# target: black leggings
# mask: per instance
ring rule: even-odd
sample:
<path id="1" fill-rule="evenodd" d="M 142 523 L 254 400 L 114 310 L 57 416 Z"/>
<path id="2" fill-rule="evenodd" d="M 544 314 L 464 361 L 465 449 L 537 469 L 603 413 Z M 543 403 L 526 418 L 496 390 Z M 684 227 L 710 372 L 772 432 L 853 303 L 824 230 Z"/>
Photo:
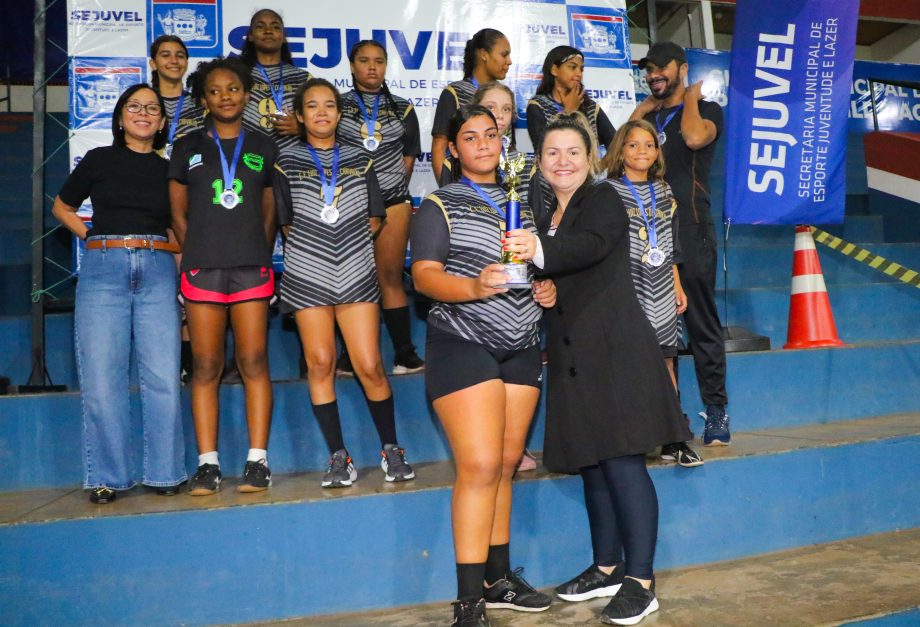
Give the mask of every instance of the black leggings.
<path id="1" fill-rule="evenodd" d="M 646 468 L 645 456 L 640 454 L 603 460 L 596 466 L 583 468 L 581 472 L 588 515 L 595 563 L 604 566 L 611 566 L 620 562 L 625 551 L 625 575 L 635 578 L 647 580 L 652 578 L 654 553 L 657 540 L 658 516 L 658 503 L 656 490 Z"/>

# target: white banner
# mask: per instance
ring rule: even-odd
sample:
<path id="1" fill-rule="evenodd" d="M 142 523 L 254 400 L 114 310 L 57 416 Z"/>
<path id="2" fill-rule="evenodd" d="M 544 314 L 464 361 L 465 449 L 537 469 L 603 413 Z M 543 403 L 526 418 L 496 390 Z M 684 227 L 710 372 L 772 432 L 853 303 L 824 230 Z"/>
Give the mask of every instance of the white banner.
<path id="1" fill-rule="evenodd" d="M 317 10 L 317 3 L 282 0 L 269 7 L 281 13 L 295 64 L 335 83 L 342 92 L 352 89 L 347 52 L 356 41 L 373 38 L 384 44 L 388 53 L 387 82 L 392 92 L 410 100 L 415 105 L 421 127 L 422 151 L 410 186 L 414 196 L 423 196 L 436 186 L 430 170 L 430 131 L 439 94 L 448 83 L 461 79 L 464 42 L 482 27 L 501 29 L 511 43 L 513 64 L 506 80 L 516 93 L 519 114 L 517 142 L 522 151 L 532 150 L 523 116 L 527 102 L 536 90 L 546 52 L 560 44 L 571 45 L 583 51 L 586 63 L 584 82 L 589 95 L 599 103 L 616 127 L 626 120 L 636 104 L 624 0 L 443 0 L 439 2 L 395 0 L 341 0 Z M 68 0 L 71 66 L 71 128 L 110 129 L 110 116 L 116 97 L 129 83 L 148 79 L 147 54 L 151 41 L 163 33 L 176 34 L 185 41 L 191 55 L 189 72 L 201 60 L 240 53 L 252 14 L 267 5 L 261 0 Z M 88 150 L 75 135 L 72 155 Z M 108 136 L 99 145 L 111 142 Z"/>

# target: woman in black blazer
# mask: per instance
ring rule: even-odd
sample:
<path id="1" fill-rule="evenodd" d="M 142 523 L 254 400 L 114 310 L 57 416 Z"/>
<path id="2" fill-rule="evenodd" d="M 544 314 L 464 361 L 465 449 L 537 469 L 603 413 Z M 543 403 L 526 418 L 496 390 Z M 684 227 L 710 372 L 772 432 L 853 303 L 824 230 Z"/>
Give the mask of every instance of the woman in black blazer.
<path id="1" fill-rule="evenodd" d="M 543 177 L 549 182 L 555 197 L 537 221 L 539 237 L 522 230 L 511 231 L 505 246 L 521 258 L 530 260 L 557 283 L 557 307 L 547 311 L 549 367 L 544 463 L 550 470 L 582 474 L 595 562 L 580 575 L 555 589 L 562 600 L 577 601 L 604 596 L 614 596 L 600 617 L 607 624 L 634 624 L 657 609 L 652 565 L 657 537 L 658 498 L 645 464 L 645 453 L 665 443 L 690 439 L 669 376 L 661 360 L 657 339 L 636 297 L 630 275 L 628 219 L 621 200 L 611 186 L 593 181 L 596 149 L 582 113 L 563 114 L 549 124 L 537 151 Z"/>

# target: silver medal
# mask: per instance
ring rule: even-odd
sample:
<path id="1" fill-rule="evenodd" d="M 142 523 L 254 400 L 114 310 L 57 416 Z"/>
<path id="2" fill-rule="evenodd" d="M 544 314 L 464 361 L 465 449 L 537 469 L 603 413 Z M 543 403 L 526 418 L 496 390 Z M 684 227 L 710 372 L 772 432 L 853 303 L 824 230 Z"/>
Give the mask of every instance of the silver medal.
<path id="1" fill-rule="evenodd" d="M 170 160 L 171 158 L 172 153 L 173 149 L 173 145 L 172 143 L 168 143 L 164 148 L 164 155 L 165 159 Z"/>
<path id="2" fill-rule="evenodd" d="M 653 267 L 658 267 L 664 264 L 666 257 L 662 250 L 656 247 L 651 247 L 648 252 L 647 259 L 647 264 Z"/>
<path id="3" fill-rule="evenodd" d="M 662 145 L 666 143 L 667 139 L 667 135 L 665 131 L 661 131 L 658 133 L 658 137 L 659 145 Z"/>
<path id="4" fill-rule="evenodd" d="M 224 208 L 229 209 L 234 209 L 238 205 L 239 201 L 239 195 L 235 191 L 231 189 L 227 189 L 222 192 L 220 196 L 220 203 Z"/>
<path id="5" fill-rule="evenodd" d="M 363 144 L 365 148 L 369 151 L 375 151 L 379 146 L 380 142 L 373 136 L 368 136 L 363 140 Z"/>
<path id="6" fill-rule="evenodd" d="M 327 224 L 335 224 L 339 217 L 339 212 L 337 208 L 333 205 L 325 205 L 322 210 L 320 216 L 323 222 Z"/>
<path id="7" fill-rule="evenodd" d="M 501 138 L 502 146 L 507 150 L 510 146 L 511 142 L 511 138 L 507 135 L 503 135 Z"/>

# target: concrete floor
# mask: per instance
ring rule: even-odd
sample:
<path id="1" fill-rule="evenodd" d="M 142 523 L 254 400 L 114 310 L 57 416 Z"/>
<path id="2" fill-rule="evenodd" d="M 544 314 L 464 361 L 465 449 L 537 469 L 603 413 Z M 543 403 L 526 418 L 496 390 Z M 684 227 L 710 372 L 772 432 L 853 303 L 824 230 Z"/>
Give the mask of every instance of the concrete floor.
<path id="1" fill-rule="evenodd" d="M 771 625 L 794 626 L 838 625 L 845 622 L 875 617 L 920 607 L 920 528 L 870 536 L 704 566 L 657 573 L 657 595 L 662 608 L 641 623 L 650 627 Z M 271 623 L 295 626 L 347 626 L 386 625 L 396 627 L 429 627 L 447 625 L 451 618 L 451 607 L 446 602 L 378 612 L 320 617 Z M 606 600 L 598 599 L 589 602 L 569 604 L 556 600 L 550 609 L 539 615 L 500 610 L 490 612 L 489 617 L 494 627 L 597 625 Z"/>

